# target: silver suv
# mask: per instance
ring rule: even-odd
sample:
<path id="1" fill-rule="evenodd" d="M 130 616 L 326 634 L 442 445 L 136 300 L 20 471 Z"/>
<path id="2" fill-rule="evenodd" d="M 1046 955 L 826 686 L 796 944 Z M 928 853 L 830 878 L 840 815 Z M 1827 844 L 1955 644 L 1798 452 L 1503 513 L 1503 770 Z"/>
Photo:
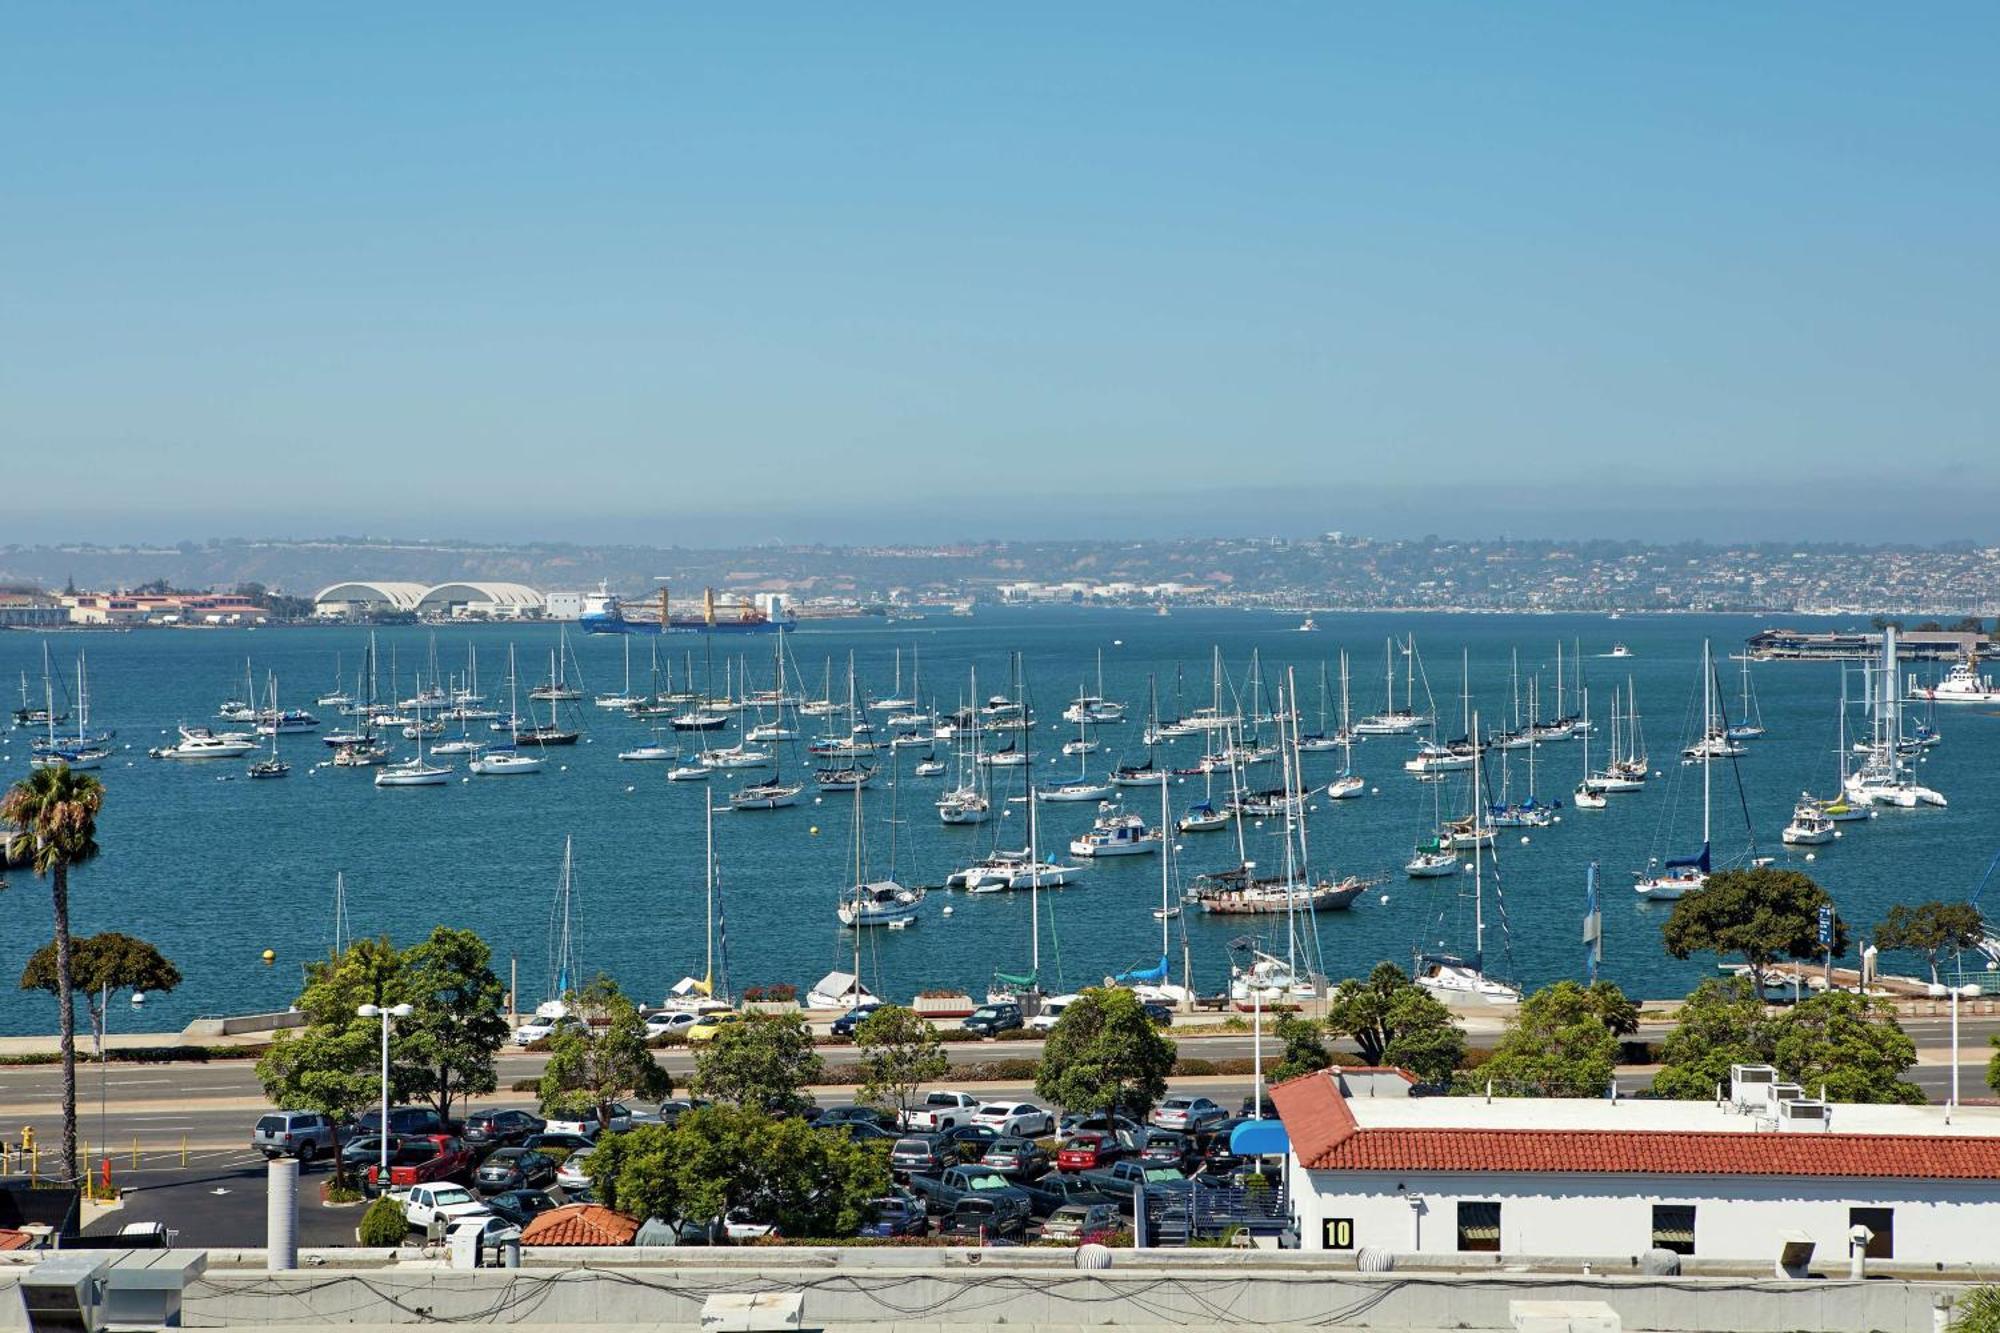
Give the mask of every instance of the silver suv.
<path id="1" fill-rule="evenodd" d="M 268 1157 L 295 1156 L 303 1163 L 309 1163 L 323 1153 L 331 1153 L 338 1148 L 338 1136 L 333 1121 L 323 1114 L 300 1111 L 284 1111 L 264 1115 L 257 1121 L 251 1136 L 251 1147 Z"/>

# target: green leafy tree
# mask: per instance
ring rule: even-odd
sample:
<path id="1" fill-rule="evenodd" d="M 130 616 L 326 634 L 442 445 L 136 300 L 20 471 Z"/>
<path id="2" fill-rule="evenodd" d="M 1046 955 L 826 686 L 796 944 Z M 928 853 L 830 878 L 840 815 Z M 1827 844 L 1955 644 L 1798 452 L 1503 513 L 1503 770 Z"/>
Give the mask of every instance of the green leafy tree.
<path id="1" fill-rule="evenodd" d="M 104 789 L 94 777 L 59 766 L 37 770 L 11 787 L 0 801 L 0 822 L 17 829 L 26 852 L 9 847 L 8 860 L 24 855 L 36 876 L 50 880 L 62 1074 L 62 1162 L 65 1181 L 78 1182 L 74 995 L 76 990 L 69 913 L 69 876 L 71 869 L 95 858 L 100 850 L 95 838 L 96 822 L 103 805 Z"/>
<path id="2" fill-rule="evenodd" d="M 944 1077 L 950 1065 L 935 1026 L 907 1007 L 885 1003 L 856 1026 L 855 1041 L 860 1053 L 861 1101 L 906 1115 L 916 1099 L 917 1090 L 924 1084 Z"/>
<path id="3" fill-rule="evenodd" d="M 1773 1063 L 1775 1033 L 1762 1005 L 1750 988 L 1747 977 L 1707 979 L 1684 1001 L 1675 1026 L 1662 1045 L 1661 1069 L 1654 1076 L 1653 1089 L 1658 1097 L 1683 1100 L 1705 1100 L 1715 1096 L 1718 1087 L 1727 1087 L 1731 1065 Z"/>
<path id="4" fill-rule="evenodd" d="M 683 1115 L 673 1127 L 647 1125 L 604 1140 L 588 1160 L 588 1169 L 600 1197 L 609 1206 L 633 1216 L 710 1224 L 739 1207 L 791 1237 L 809 1238 L 850 1236 L 869 1215 L 870 1201 L 891 1187 L 886 1159 L 839 1132 L 815 1130 L 796 1117 L 776 1118 L 744 1106 L 713 1106 Z"/>
<path id="5" fill-rule="evenodd" d="M 1326 1025 L 1334 1035 L 1354 1039 L 1365 1064 L 1402 1067 L 1427 1083 L 1446 1083 L 1464 1057 L 1465 1041 L 1448 1008 L 1419 986 L 1396 964 L 1384 960 L 1364 979 L 1344 979 L 1330 996 Z"/>
<path id="6" fill-rule="evenodd" d="M 820 1077 L 824 1067 L 805 1026 L 793 1016 L 751 1014 L 741 1022 L 726 1025 L 696 1053 L 691 1088 L 697 1095 L 774 1115 L 796 1112 L 811 1104 L 803 1089 Z"/>
<path id="7" fill-rule="evenodd" d="M 399 1200 L 384 1194 L 373 1202 L 364 1213 L 358 1228 L 360 1245 L 370 1248 L 396 1248 L 408 1239 L 409 1229 L 404 1206 Z"/>
<path id="8" fill-rule="evenodd" d="M 1823 1087 L 1829 1099 L 1836 1102 L 1921 1104 L 1925 1099 L 1922 1090 L 1899 1076 L 1917 1060 L 1914 1043 L 1897 1022 L 1890 1005 L 1848 992 L 1833 991 L 1816 995 L 1795 1006 L 1775 1023 L 1774 1062 L 1787 1079 L 1815 1094 Z"/>
<path id="9" fill-rule="evenodd" d="M 1490 1084 L 1496 1094 L 1511 1096 L 1588 1097 L 1603 1095 L 1616 1068 L 1618 1041 L 1605 1020 L 1601 998 L 1579 983 L 1566 980 L 1540 989 L 1524 999 L 1488 1063 L 1468 1077 L 1468 1090 Z"/>
<path id="10" fill-rule="evenodd" d="M 1984 938 L 1984 924 L 1976 907 L 1967 902 L 1928 901 L 1914 906 L 1900 903 L 1893 905 L 1876 929 L 1874 943 L 1881 950 L 1914 952 L 1923 956 L 1928 965 L 1932 984 L 1939 984 L 1940 972 L 1947 957 L 1975 946 Z"/>
<path id="11" fill-rule="evenodd" d="M 171 992 L 183 980 L 179 970 L 150 943 L 118 932 L 105 932 L 72 940 L 72 973 L 74 986 L 85 1001 L 93 1032 L 101 1043 L 104 1029 L 104 1007 L 111 997 L 128 991 L 158 993 Z M 32 955 L 22 973 L 22 990 L 41 990 L 56 996 L 60 991 L 55 945 L 52 941 Z"/>
<path id="12" fill-rule="evenodd" d="M 450 1121 L 453 1101 L 496 1091 L 495 1053 L 509 1033 L 502 1011 L 506 989 L 491 967 L 491 947 L 471 930 L 440 926 L 404 956 L 403 983 L 414 1011 L 398 1023 L 395 1056 L 400 1073 L 398 1082 L 434 1107 L 441 1119 Z"/>
<path id="13" fill-rule="evenodd" d="M 1323 1029 L 1319 1023 L 1299 1016 L 1287 1014 L 1279 1017 L 1275 1026 L 1276 1034 L 1285 1047 L 1282 1062 L 1271 1073 L 1271 1080 L 1281 1082 L 1327 1068 L 1332 1062 L 1332 1057 L 1325 1047 L 1322 1039 Z"/>
<path id="14" fill-rule="evenodd" d="M 1113 1110 L 1141 1119 L 1166 1092 L 1166 1080 L 1176 1060 L 1176 1044 L 1153 1025 L 1135 994 L 1123 988 L 1086 988 L 1066 1007 L 1045 1042 L 1035 1082 L 1038 1095 L 1067 1109 L 1083 1111 Z"/>
<path id="15" fill-rule="evenodd" d="M 1585 992 L 1609 1032 L 1618 1037 L 1632 1036 L 1639 1031 L 1639 1007 L 1613 982 L 1601 980 L 1591 984 Z"/>
<path id="16" fill-rule="evenodd" d="M 1677 900 L 1661 931 L 1668 954 L 1682 960 L 1699 951 L 1742 960 L 1749 972 L 1754 989 L 1760 994 L 1766 973 L 1781 959 L 1807 960 L 1821 956 L 1825 949 L 1818 943 L 1818 910 L 1833 901 L 1817 883 L 1801 872 L 1771 867 L 1716 872 L 1700 890 Z M 1836 917 L 1832 954 L 1844 957 L 1848 946 L 1847 924 Z"/>
<path id="17" fill-rule="evenodd" d="M 662 1100 L 674 1090 L 671 1077 L 648 1048 L 644 1025 L 635 1005 L 607 978 L 599 976 L 578 995 L 579 1008 L 604 1020 L 588 1032 L 565 1031 L 554 1039 L 538 1090 L 543 1115 L 571 1118 L 596 1117 L 601 1127 L 609 1127 L 609 1104 L 627 1095 L 649 1100 Z"/>
<path id="18" fill-rule="evenodd" d="M 1990 1089 L 2000 1095 L 2000 1033 L 1995 1033 L 1989 1040 L 1989 1044 L 1996 1048 L 1995 1053 L 1990 1059 L 1986 1075 L 1986 1081 Z"/>
<path id="19" fill-rule="evenodd" d="M 320 1112 L 341 1123 L 380 1104 L 384 1096 L 379 1072 L 380 1020 L 360 1017 L 358 1010 L 364 1003 L 386 1008 L 407 1001 L 403 958 L 386 939 L 360 939 L 340 954 L 306 966 L 306 983 L 295 1005 L 307 1020 L 303 1027 L 277 1032 L 270 1050 L 257 1062 L 256 1073 L 268 1099 L 280 1108 Z M 395 1051 L 392 1044 L 390 1099 L 397 1097 Z M 336 1154 L 336 1184 L 345 1185 L 345 1165 Z"/>

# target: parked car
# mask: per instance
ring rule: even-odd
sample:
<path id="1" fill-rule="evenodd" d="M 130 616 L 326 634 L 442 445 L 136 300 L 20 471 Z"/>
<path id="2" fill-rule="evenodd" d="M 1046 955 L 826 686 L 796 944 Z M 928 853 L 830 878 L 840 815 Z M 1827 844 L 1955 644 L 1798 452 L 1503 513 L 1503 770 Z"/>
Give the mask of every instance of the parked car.
<path id="1" fill-rule="evenodd" d="M 1028 1194 L 1005 1177 L 981 1164 L 949 1166 L 937 1174 L 912 1174 L 906 1187 L 910 1193 L 925 1200 L 933 1213 L 950 1213 L 962 1199 L 976 1197 L 989 1197 L 1003 1194 L 1029 1201 Z"/>
<path id="2" fill-rule="evenodd" d="M 541 1153 L 523 1148 L 501 1148 L 489 1155 L 477 1170 L 474 1179 L 475 1187 L 482 1193 L 496 1193 L 509 1191 L 548 1188 L 556 1183 L 557 1167 L 553 1159 Z"/>
<path id="3" fill-rule="evenodd" d="M 813 1127 L 843 1134 L 856 1142 L 886 1146 L 902 1138 L 900 1131 L 867 1121 L 853 1120 L 829 1120 L 822 1118 L 813 1122 Z"/>
<path id="4" fill-rule="evenodd" d="M 1229 1115 L 1223 1107 L 1206 1097 L 1175 1094 L 1165 1098 L 1152 1110 L 1147 1123 L 1157 1128 L 1190 1132 L 1201 1130 L 1208 1125 L 1228 1119 Z"/>
<path id="5" fill-rule="evenodd" d="M 949 1148 L 937 1134 L 904 1135 L 895 1141 L 890 1150 L 889 1163 L 892 1173 L 909 1174 L 940 1172 L 955 1160 Z"/>
<path id="6" fill-rule="evenodd" d="M 529 1137 L 522 1147 L 542 1153 L 554 1159 L 565 1158 L 573 1153 L 595 1147 L 595 1135 L 546 1131 Z"/>
<path id="7" fill-rule="evenodd" d="M 1053 1135 L 1056 1130 L 1056 1119 L 1052 1113 L 1031 1103 L 1013 1102 L 996 1102 L 983 1105 L 972 1114 L 971 1123 L 989 1128 L 1004 1137 L 1028 1138 Z"/>
<path id="8" fill-rule="evenodd" d="M 1047 1149 L 1029 1139 L 1008 1137 L 997 1140 L 987 1148 L 980 1160 L 983 1165 L 1014 1180 L 1032 1180 L 1047 1173 L 1054 1166 L 1054 1155 Z"/>
<path id="9" fill-rule="evenodd" d="M 859 1025 L 883 1006 L 879 1001 L 856 1006 L 838 1017 L 832 1023 L 830 1029 L 832 1036 L 851 1039 Z"/>
<path id="10" fill-rule="evenodd" d="M 904 1128 L 914 1131 L 938 1131 L 969 1123 L 982 1104 L 978 1098 L 968 1093 L 956 1091 L 935 1091 L 926 1095 L 922 1103 L 910 1109 L 904 1117 Z"/>
<path id="11" fill-rule="evenodd" d="M 525 1110 L 513 1109 L 487 1108 L 470 1113 L 465 1121 L 462 1137 L 469 1146 L 484 1151 L 505 1147 L 519 1147 L 532 1135 L 544 1132 L 548 1123 Z"/>
<path id="12" fill-rule="evenodd" d="M 1237 1126 L 1248 1122 L 1248 1117 L 1233 1116 L 1219 1121 L 1213 1121 L 1192 1135 L 1203 1168 L 1211 1172 L 1219 1168 L 1228 1169 L 1241 1161 L 1231 1149 L 1231 1137 Z"/>
<path id="13" fill-rule="evenodd" d="M 1024 1238 L 1030 1219 L 1027 1199 L 1019 1196 L 994 1195 L 962 1199 L 953 1209 L 941 1232 L 944 1236 L 987 1243 Z"/>
<path id="14" fill-rule="evenodd" d="M 1139 1147 L 1137 1157 L 1144 1165 L 1171 1167 L 1184 1173 L 1192 1168 L 1198 1159 L 1191 1140 L 1185 1135 L 1176 1131 L 1155 1129 L 1149 1132 Z"/>
<path id="15" fill-rule="evenodd" d="M 963 1029 L 986 1038 L 993 1038 L 1007 1032 L 1021 1030 L 1025 1025 L 1025 1019 L 1020 1004 L 1007 1002 L 980 1006 L 962 1022 Z"/>
<path id="16" fill-rule="evenodd" d="M 566 1032 L 584 1035 L 589 1031 L 588 1024 L 574 1015 L 549 1018 L 538 1015 L 529 1019 L 514 1031 L 512 1039 L 517 1047 L 527 1047 L 539 1041 L 549 1040 Z"/>
<path id="17" fill-rule="evenodd" d="M 447 1241 L 454 1241 L 469 1231 L 478 1233 L 481 1248 L 495 1246 L 505 1241 L 520 1239 L 521 1225 L 501 1216 L 488 1214 L 468 1216 L 451 1221 L 447 1233 Z"/>
<path id="18" fill-rule="evenodd" d="M 1173 1010 L 1165 1004 L 1155 1001 L 1144 1001 L 1142 1005 L 1142 1013 L 1156 1026 L 1170 1026 L 1173 1020 Z"/>
<path id="19" fill-rule="evenodd" d="M 251 1147 L 259 1151 L 269 1160 L 288 1155 L 297 1157 L 302 1164 L 311 1162 L 324 1153 L 337 1151 L 339 1136 L 335 1123 L 324 1114 L 301 1111 L 281 1111 L 260 1116 L 251 1133 Z"/>
<path id="20" fill-rule="evenodd" d="M 726 1027 L 743 1021 L 743 1016 L 733 1011 L 714 1011 L 700 1015 L 695 1023 L 686 1028 L 687 1038 L 690 1043 L 703 1043 L 712 1040 Z"/>
<path id="21" fill-rule="evenodd" d="M 1033 1187 L 1036 1200 L 1048 1200 L 1047 1214 L 1052 1214 L 1055 1209 L 1067 1204 L 1086 1203 L 1111 1203 L 1115 1205 L 1118 1201 L 1105 1191 L 1101 1184 L 1080 1174 L 1071 1172 L 1051 1172 L 1035 1181 Z"/>
<path id="22" fill-rule="evenodd" d="M 566 1191 L 590 1188 L 592 1183 L 587 1170 L 589 1157 L 595 1152 L 595 1144 L 575 1152 L 565 1159 L 557 1170 L 556 1183 Z"/>
<path id="23" fill-rule="evenodd" d="M 972 1162 L 980 1160 L 991 1145 L 999 1140 L 1000 1136 L 993 1130 L 984 1126 L 968 1124 L 960 1124 L 941 1132 L 939 1136 L 957 1162 Z"/>
<path id="24" fill-rule="evenodd" d="M 646 1038 L 650 1039 L 674 1033 L 683 1033 L 698 1021 L 698 1015 L 684 1010 L 664 1010 L 648 1015 L 644 1024 Z"/>
<path id="25" fill-rule="evenodd" d="M 890 1128 L 896 1125 L 895 1113 L 871 1106 L 854 1104 L 841 1104 L 819 1109 L 819 1114 L 813 1123 L 816 1128 L 826 1128 L 845 1123 L 866 1123 L 884 1128 Z"/>
<path id="26" fill-rule="evenodd" d="M 450 1181 L 462 1183 L 469 1180 L 476 1165 L 475 1156 L 458 1138 L 449 1135 L 438 1134 L 411 1137 L 391 1156 L 388 1181 L 380 1180 L 379 1164 L 369 1166 L 366 1182 L 368 1187 L 377 1191 Z"/>
<path id="27" fill-rule="evenodd" d="M 537 1215 L 559 1206 L 552 1196 L 541 1190 L 513 1190 L 493 1195 L 485 1199 L 486 1206 L 494 1215 L 503 1217 L 523 1227 Z"/>
<path id="28" fill-rule="evenodd" d="M 427 1230 L 433 1221 L 440 1218 L 450 1221 L 465 1217 L 486 1215 L 489 1210 L 469 1189 L 455 1184 L 416 1184 L 401 1196 L 407 1225 L 414 1230 Z"/>
<path id="29" fill-rule="evenodd" d="M 923 1236 L 930 1230 L 926 1207 L 922 1201 L 899 1195 L 873 1199 L 870 1204 L 871 1218 L 862 1224 L 859 1234 L 863 1236 L 884 1237 Z"/>
<path id="30" fill-rule="evenodd" d="M 1124 1116 L 1073 1113 L 1064 1117 L 1058 1125 L 1058 1135 L 1064 1137 L 1086 1131 L 1108 1132 L 1121 1144 L 1129 1148 L 1139 1143 L 1147 1127 Z"/>
<path id="31" fill-rule="evenodd" d="M 365 1135 L 349 1139 L 339 1152 L 342 1163 L 347 1171 L 363 1172 L 372 1164 L 380 1164 L 382 1139 L 379 1135 Z M 392 1135 L 389 1140 L 389 1152 L 392 1157 L 401 1150 L 403 1139 Z"/>
<path id="32" fill-rule="evenodd" d="M 1108 1202 L 1065 1204 L 1054 1211 L 1043 1225 L 1042 1239 L 1082 1243 L 1101 1240 L 1122 1229 L 1123 1222 L 1118 1206 Z"/>
<path id="33" fill-rule="evenodd" d="M 1122 1211 L 1133 1211 L 1133 1191 L 1140 1186 L 1185 1186 L 1185 1178 L 1179 1171 L 1170 1167 L 1149 1166 L 1134 1158 L 1127 1158 L 1084 1173 L 1086 1179 L 1096 1182 L 1109 1197 L 1116 1201 Z"/>
<path id="34" fill-rule="evenodd" d="M 706 1099 L 691 1098 L 687 1099 L 671 1099 L 660 1104 L 657 1111 L 658 1118 L 662 1124 L 671 1126 L 683 1115 L 693 1110 L 705 1108 L 714 1104 Z"/>
<path id="35" fill-rule="evenodd" d="M 1079 997 L 1074 993 L 1045 998 L 1042 1002 L 1035 1016 L 1028 1020 L 1026 1026 L 1029 1031 L 1040 1033 L 1046 1033 L 1053 1030 L 1065 1009 Z"/>
<path id="36" fill-rule="evenodd" d="M 1057 1156 L 1057 1165 L 1064 1171 L 1089 1171 L 1103 1168 L 1126 1154 L 1127 1150 L 1110 1132 L 1095 1130 L 1084 1130 L 1070 1136 L 1064 1140 Z"/>
<path id="37" fill-rule="evenodd" d="M 602 1129 L 617 1133 L 629 1131 L 632 1126 L 632 1113 L 629 1107 L 620 1101 L 607 1104 L 605 1118 L 601 1121 L 597 1114 L 589 1114 L 573 1119 L 555 1118 L 548 1121 L 545 1128 L 546 1132 L 596 1135 Z"/>
<path id="38" fill-rule="evenodd" d="M 426 1107 L 401 1106 L 391 1108 L 388 1129 L 392 1135 L 406 1137 L 443 1134 L 451 1132 L 433 1109 Z M 382 1127 L 380 1110 L 371 1110 L 356 1118 L 357 1132 L 372 1134 L 380 1132 Z"/>

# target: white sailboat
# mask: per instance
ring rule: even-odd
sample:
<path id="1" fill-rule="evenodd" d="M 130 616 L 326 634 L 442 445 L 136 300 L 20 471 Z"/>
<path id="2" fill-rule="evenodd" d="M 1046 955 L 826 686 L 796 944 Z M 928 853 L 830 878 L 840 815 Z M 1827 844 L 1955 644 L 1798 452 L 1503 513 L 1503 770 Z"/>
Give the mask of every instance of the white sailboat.
<path id="1" fill-rule="evenodd" d="M 468 762 L 468 771 L 474 776 L 518 776 L 541 772 L 546 761 L 542 755 L 524 753 L 518 749 L 519 726 L 518 713 L 518 676 L 513 648 L 510 644 L 509 657 L 510 661 L 509 682 L 510 700 L 509 721 L 510 743 L 507 747 L 494 749 L 478 754 Z M 419 741 L 419 759 L 423 747 Z"/>
<path id="2" fill-rule="evenodd" d="M 424 753 L 421 709 L 418 713 L 419 726 L 416 741 L 416 753 L 413 759 L 381 767 L 375 774 L 374 786 L 392 788 L 440 786 L 448 784 L 454 769 L 449 765 L 440 765 L 426 762 Z"/>
<path id="3" fill-rule="evenodd" d="M 1418 954 L 1413 971 L 1413 981 L 1440 1002 L 1455 1008 L 1485 1008 L 1517 1006 L 1523 997 L 1519 987 L 1487 975 L 1484 968 L 1485 921 L 1483 911 L 1484 878 L 1483 873 L 1484 850 L 1473 850 L 1473 878 L 1474 950 L 1468 957 L 1442 953 Z M 1475 763 L 1473 774 L 1475 812 L 1480 806 L 1479 766 Z"/>

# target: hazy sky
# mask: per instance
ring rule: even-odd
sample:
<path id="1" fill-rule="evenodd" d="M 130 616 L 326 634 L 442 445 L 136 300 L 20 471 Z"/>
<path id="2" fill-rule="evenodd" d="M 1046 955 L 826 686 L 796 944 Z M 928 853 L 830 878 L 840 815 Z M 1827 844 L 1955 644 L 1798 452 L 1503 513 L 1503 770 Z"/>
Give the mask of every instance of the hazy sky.
<path id="1" fill-rule="evenodd" d="M 2000 6 L 1977 4 L 1360 5 L 215 5 L 9 5 L 0 31 L 0 540 L 345 531 L 712 540 L 1342 529 L 1378 533 L 1984 537 L 2000 534 L 1995 401 L 2000 220 Z"/>

